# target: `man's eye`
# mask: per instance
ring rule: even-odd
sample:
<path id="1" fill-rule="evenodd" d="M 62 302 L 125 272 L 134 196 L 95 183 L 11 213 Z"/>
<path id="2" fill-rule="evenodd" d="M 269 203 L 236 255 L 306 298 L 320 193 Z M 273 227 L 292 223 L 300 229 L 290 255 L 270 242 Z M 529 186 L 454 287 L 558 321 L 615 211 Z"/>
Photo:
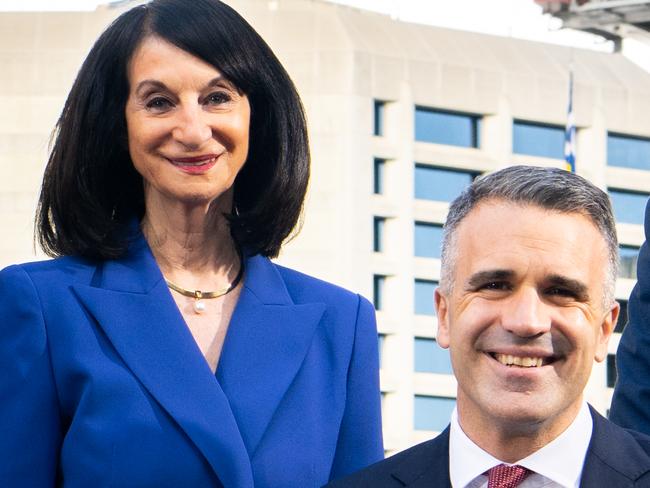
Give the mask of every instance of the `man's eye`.
<path id="1" fill-rule="evenodd" d="M 488 282 L 481 286 L 482 289 L 489 290 L 505 290 L 509 289 L 509 287 L 508 283 L 504 282 Z"/>
<path id="2" fill-rule="evenodd" d="M 552 288 L 551 288 L 546 291 L 547 295 L 562 297 L 575 297 L 575 293 L 571 290 L 563 288 L 554 287 Z"/>
<path id="3" fill-rule="evenodd" d="M 164 111 L 168 109 L 172 106 L 171 102 L 165 98 L 161 97 L 156 97 L 146 102 L 146 107 L 150 110 L 156 112 L 160 112 Z"/>

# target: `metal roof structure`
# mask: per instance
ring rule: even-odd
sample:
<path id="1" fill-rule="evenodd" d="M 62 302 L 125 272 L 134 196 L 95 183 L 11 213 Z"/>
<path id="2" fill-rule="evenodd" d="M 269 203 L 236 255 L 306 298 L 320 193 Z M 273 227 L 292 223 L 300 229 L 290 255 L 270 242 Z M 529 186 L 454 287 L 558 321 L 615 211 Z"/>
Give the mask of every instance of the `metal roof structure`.
<path id="1" fill-rule="evenodd" d="M 543 7 L 543 11 L 561 19 L 564 27 L 583 31 L 598 35 L 614 42 L 618 50 L 623 38 L 634 38 L 650 45 L 650 1 L 644 0 L 535 0 L 535 2 Z"/>

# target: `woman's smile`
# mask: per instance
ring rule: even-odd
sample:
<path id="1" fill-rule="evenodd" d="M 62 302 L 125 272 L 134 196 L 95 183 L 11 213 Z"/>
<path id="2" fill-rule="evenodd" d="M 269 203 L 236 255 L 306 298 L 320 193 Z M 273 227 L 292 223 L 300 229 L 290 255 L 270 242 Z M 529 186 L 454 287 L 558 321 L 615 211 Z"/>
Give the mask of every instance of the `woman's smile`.
<path id="1" fill-rule="evenodd" d="M 180 157 L 166 158 L 170 163 L 186 173 L 195 174 L 202 174 L 207 172 L 215 166 L 218 162 L 219 154 L 208 154 L 192 157 Z"/>

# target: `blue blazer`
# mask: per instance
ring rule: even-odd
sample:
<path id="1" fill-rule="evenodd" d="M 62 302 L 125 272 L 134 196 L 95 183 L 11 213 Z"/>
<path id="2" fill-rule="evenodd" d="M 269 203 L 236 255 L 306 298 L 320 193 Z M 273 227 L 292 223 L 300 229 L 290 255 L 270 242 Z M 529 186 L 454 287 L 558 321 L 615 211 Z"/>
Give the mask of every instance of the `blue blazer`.
<path id="1" fill-rule="evenodd" d="M 617 371 L 618 375 L 610 411 L 610 419 L 619 425 L 650 434 L 650 250 L 648 246 L 648 237 L 650 237 L 650 200 L 646 206 L 645 219 L 645 229 L 646 241 L 642 246 L 640 250 L 637 267 L 637 276 L 638 280 L 631 294 L 628 304 L 628 322 L 625 328 L 617 351 L 616 360 Z"/>
<path id="2" fill-rule="evenodd" d="M 259 256 L 247 258 L 243 289 L 229 326 L 216 376 L 211 372 L 174 302 L 146 242 L 140 235 L 122 260 L 96 262 L 70 257 L 9 267 L 0 272 L 0 487 L 213 487 L 314 487 L 382 459 L 377 339 L 373 307 L 364 299 L 337 287 L 274 264 Z"/>
<path id="3" fill-rule="evenodd" d="M 650 437 L 636 432 L 623 429 L 610 422 L 591 409 L 593 424 L 592 436 L 583 466 L 580 484 L 580 488 L 650 488 Z M 415 446 L 344 479 L 328 484 L 326 488 L 451 488 L 449 469 L 449 427 L 434 439 Z"/>

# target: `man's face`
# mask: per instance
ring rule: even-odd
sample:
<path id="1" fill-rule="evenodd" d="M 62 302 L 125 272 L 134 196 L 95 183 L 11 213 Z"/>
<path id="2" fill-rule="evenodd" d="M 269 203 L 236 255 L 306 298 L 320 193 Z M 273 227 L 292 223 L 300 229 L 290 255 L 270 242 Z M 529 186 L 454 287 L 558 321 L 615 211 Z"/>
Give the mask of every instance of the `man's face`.
<path id="1" fill-rule="evenodd" d="M 594 360 L 601 361 L 606 357 L 608 340 L 618 313 L 618 304 L 603 308 L 603 295 L 608 269 L 608 254 L 605 240 L 588 218 L 578 213 L 566 214 L 550 211 L 534 206 L 524 206 L 497 200 L 480 203 L 457 227 L 453 289 L 448 296 L 439 291 L 435 292 L 439 325 L 438 342 L 443 347 L 449 347 L 454 371 L 458 381 L 458 401 L 459 417 L 464 430 L 471 424 L 476 428 L 500 425 L 522 432 L 548 427 L 562 432 L 574 418 L 582 402 L 582 393 L 590 374 Z"/>

